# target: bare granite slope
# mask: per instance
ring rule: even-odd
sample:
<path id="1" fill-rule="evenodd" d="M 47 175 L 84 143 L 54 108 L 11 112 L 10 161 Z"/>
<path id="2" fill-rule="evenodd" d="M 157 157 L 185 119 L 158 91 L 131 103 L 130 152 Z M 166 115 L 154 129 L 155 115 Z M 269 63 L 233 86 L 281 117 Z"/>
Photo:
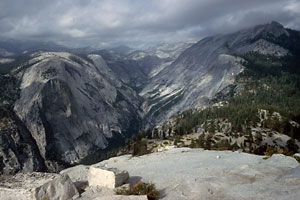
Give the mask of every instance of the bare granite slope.
<path id="1" fill-rule="evenodd" d="M 144 112 L 147 113 L 145 125 L 153 126 L 162 122 L 178 112 L 190 108 L 199 108 L 207 105 L 208 100 L 227 86 L 233 83 L 237 74 L 243 71 L 243 60 L 239 55 L 254 51 L 266 55 L 285 56 L 289 51 L 267 40 L 269 37 L 274 38 L 289 34 L 283 26 L 276 22 L 270 24 L 262 25 L 239 31 L 231 34 L 208 37 L 201 40 L 187 49 L 171 64 L 165 67 L 157 74 L 156 74 L 139 94 L 148 100 L 143 105 Z"/>
<path id="2" fill-rule="evenodd" d="M 114 136 L 123 137 L 122 132 L 128 128 L 132 120 L 139 118 L 138 108 L 140 103 L 140 99 L 133 90 L 125 86 L 118 80 L 107 66 L 104 60 L 98 55 L 89 55 L 89 62 L 77 56 L 67 53 L 55 53 L 48 52 L 46 53 L 36 54 L 29 62 L 30 66 L 18 75 L 22 77 L 20 98 L 15 104 L 15 112 L 24 123 L 36 142 L 43 158 L 48 161 L 48 168 L 54 168 L 52 161 L 59 161 L 70 163 L 78 160 L 100 148 L 104 148 L 108 145 L 107 138 L 111 138 Z"/>

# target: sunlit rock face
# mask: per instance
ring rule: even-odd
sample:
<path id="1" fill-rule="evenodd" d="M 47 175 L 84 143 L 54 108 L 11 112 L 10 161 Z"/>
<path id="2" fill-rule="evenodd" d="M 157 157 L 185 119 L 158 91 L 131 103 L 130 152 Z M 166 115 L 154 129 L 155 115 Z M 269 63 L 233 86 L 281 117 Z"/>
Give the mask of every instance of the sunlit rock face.
<path id="1" fill-rule="evenodd" d="M 122 134 L 121 130 L 126 130 L 129 126 L 132 120 L 139 119 L 139 109 L 140 99 L 133 90 L 124 85 L 118 80 L 107 66 L 101 56 L 97 55 L 90 55 L 86 60 L 68 53 L 53 53 L 49 52 L 34 55 L 34 58 L 30 60 L 27 69 L 21 70 L 20 75 L 22 77 L 20 98 L 16 103 L 14 108 L 16 113 L 25 124 L 32 135 L 37 144 L 42 157 L 46 160 L 56 160 L 71 163 L 78 160 L 100 148 L 104 148 L 108 145 L 107 138 Z"/>

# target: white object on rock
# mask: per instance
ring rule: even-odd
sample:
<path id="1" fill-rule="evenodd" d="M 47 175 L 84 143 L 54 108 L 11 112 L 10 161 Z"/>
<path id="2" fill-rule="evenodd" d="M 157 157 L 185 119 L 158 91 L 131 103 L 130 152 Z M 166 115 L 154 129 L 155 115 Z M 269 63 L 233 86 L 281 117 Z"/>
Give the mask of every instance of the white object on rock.
<path id="1" fill-rule="evenodd" d="M 216 155 L 216 158 L 219 159 L 221 157 L 218 155 Z"/>
<path id="2" fill-rule="evenodd" d="M 157 149 L 158 152 L 166 151 L 172 149 L 176 148 L 176 146 L 174 145 L 168 145 L 166 146 L 162 146 Z"/>
<path id="3" fill-rule="evenodd" d="M 0 199 L 3 200 L 39 200 L 43 199 L 60 200 L 70 199 L 79 197 L 79 194 L 76 188 L 70 179 L 67 175 L 63 175 L 63 176 L 55 174 L 40 173 L 34 172 L 36 173 L 20 173 L 10 177 L 6 177 L 5 180 L 1 180 L 2 183 L 0 187 Z"/>
<path id="4" fill-rule="evenodd" d="M 94 167 L 90 167 L 89 170 L 88 174 L 88 178 L 89 186 L 96 186 L 105 187 L 113 189 L 120 186 L 125 183 L 126 183 L 127 179 L 128 181 L 129 175 L 127 171 L 121 171 L 115 168 L 107 168 Z"/>

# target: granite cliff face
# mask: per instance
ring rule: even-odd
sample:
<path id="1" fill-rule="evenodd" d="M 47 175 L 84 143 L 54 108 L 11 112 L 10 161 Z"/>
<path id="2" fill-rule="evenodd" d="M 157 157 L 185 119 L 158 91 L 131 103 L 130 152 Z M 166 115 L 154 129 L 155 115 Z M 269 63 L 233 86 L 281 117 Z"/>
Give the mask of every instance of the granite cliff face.
<path id="1" fill-rule="evenodd" d="M 13 110 L 15 100 L 19 98 L 19 90 L 17 89 L 18 85 L 17 79 L 13 77 L 5 76 L 0 75 L 0 86 L 1 84 L 0 93 L 1 93 L 0 100 L 0 173 L 9 174 L 13 174 L 21 170 L 26 171 L 41 171 L 45 170 L 45 165 L 43 160 L 39 153 L 36 143 L 32 137 L 30 133 L 24 124 L 16 115 Z"/>
<path id="2" fill-rule="evenodd" d="M 20 97 L 16 102 L 14 109 L 19 118 L 23 121 L 29 131 L 36 142 L 41 155 L 47 162 L 48 168 L 53 168 L 53 162 L 57 161 L 69 163 L 76 161 L 93 152 L 108 145 L 107 138 L 118 137 L 126 137 L 125 133 L 132 121 L 139 120 L 139 107 L 141 100 L 132 89 L 125 86 L 118 80 L 107 66 L 101 56 L 97 55 L 90 55 L 86 60 L 68 53 L 48 53 L 35 54 L 33 58 L 28 63 L 30 66 L 26 69 L 22 70 L 18 75 L 22 77 Z"/>
<path id="3" fill-rule="evenodd" d="M 150 127 L 162 122 L 178 112 L 190 108 L 200 108 L 207 105 L 209 99 L 226 87 L 234 82 L 236 75 L 243 71 L 244 68 L 242 64 L 245 61 L 239 56 L 248 52 L 257 52 L 261 54 L 269 55 L 282 56 L 287 54 L 288 50 L 272 42 L 282 36 L 289 37 L 289 32 L 281 25 L 273 21 L 271 24 L 257 26 L 252 28 L 225 35 L 221 35 L 205 38 L 184 51 L 174 62 L 166 67 L 153 77 L 150 82 L 139 94 L 148 100 L 143 104 L 143 109 L 146 114 L 145 124 Z"/>

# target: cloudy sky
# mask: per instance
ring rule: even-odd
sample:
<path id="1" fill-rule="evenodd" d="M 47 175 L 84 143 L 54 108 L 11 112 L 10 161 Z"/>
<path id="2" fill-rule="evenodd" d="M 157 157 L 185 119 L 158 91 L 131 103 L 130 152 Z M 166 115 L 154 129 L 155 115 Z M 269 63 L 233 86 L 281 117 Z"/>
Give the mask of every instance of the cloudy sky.
<path id="1" fill-rule="evenodd" d="M 254 25 L 268 23 L 274 20 L 279 22 L 287 27 L 300 30 L 300 0 L 0 0 L 0 37 L 20 39 L 52 41 L 68 46 L 76 47 L 91 46 L 99 48 L 123 44 L 134 46 L 144 44 L 152 44 L 161 42 L 180 41 L 194 41 L 210 35 L 231 32 L 236 30 Z"/>

